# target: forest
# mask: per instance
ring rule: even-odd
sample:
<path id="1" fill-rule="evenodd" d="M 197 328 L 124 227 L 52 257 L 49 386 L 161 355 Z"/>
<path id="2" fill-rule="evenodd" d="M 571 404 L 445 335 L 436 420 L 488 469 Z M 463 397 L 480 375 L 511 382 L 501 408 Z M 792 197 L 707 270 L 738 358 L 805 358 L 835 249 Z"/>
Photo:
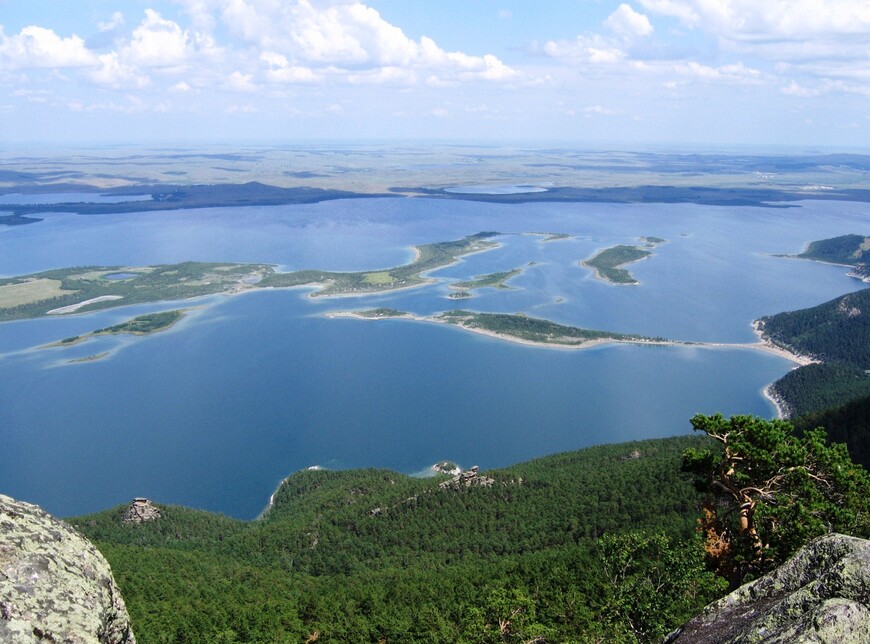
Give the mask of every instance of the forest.
<path id="1" fill-rule="evenodd" d="M 122 523 L 123 506 L 70 521 L 99 546 L 111 564 L 134 621 L 137 637 L 144 642 L 304 642 L 314 636 L 320 641 L 418 641 L 422 642 L 591 641 L 606 637 L 619 641 L 655 641 L 721 592 L 724 582 L 705 570 L 700 543 L 694 529 L 698 496 L 679 468 L 682 452 L 705 442 L 698 436 L 606 446 L 551 456 L 486 473 L 492 485 L 440 486 L 449 476 L 420 479 L 385 470 L 303 471 L 293 474 L 279 488 L 272 507 L 259 520 L 247 522 L 176 506 L 161 506 L 161 519 L 140 525 Z"/>
<path id="2" fill-rule="evenodd" d="M 870 317 L 867 313 L 870 302 L 870 288 L 847 294 L 815 307 L 763 317 L 759 321 L 762 332 L 770 341 L 795 353 L 810 356 L 822 362 L 801 367 L 788 373 L 772 386 L 773 393 L 783 400 L 790 416 L 797 416 L 839 406 L 861 397 L 870 395 L 870 348 Z"/>
<path id="3" fill-rule="evenodd" d="M 596 447 L 549 456 L 494 471 L 416 478 L 385 470 L 302 470 L 284 480 L 261 518 L 247 522 L 184 507 L 160 505 L 161 518 L 140 524 L 122 522 L 125 506 L 69 520 L 106 555 L 124 595 L 140 642 L 654 642 L 733 586 L 735 568 L 705 548 L 711 525 L 702 522 L 722 455 L 735 454 L 750 478 L 740 479 L 751 491 L 764 484 L 751 477 L 779 468 L 777 453 L 788 454 L 792 476 L 754 501 L 759 518 L 808 511 L 816 522 L 798 521 L 802 531 L 781 532 L 760 523 L 758 532 L 770 545 L 764 560 L 746 559 L 736 530 L 730 538 L 743 582 L 781 562 L 809 538 L 833 528 L 865 536 L 870 535 L 870 479 L 862 467 L 853 465 L 843 445 L 826 446 L 823 430 L 794 433 L 789 423 L 741 417 L 727 420 L 717 416 L 692 418 L 693 427 L 703 434 Z M 726 500 L 717 501 L 721 534 L 737 525 Z M 723 452 L 716 437 L 731 435 L 730 451 Z M 813 493 L 806 482 L 828 481 Z"/>

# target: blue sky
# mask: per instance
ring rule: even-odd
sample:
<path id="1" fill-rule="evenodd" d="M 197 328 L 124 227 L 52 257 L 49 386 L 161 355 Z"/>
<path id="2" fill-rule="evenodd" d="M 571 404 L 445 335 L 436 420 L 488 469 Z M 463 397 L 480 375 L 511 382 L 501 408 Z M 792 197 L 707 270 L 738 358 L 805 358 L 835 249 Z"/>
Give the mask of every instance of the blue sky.
<path id="1" fill-rule="evenodd" d="M 0 144 L 78 142 L 304 141 L 308 140 L 497 142 L 544 141 L 573 145 L 780 145 L 853 149 L 870 148 L 870 2 L 864 0 L 542 0 L 534 1 L 301 0 L 0 0 Z"/>

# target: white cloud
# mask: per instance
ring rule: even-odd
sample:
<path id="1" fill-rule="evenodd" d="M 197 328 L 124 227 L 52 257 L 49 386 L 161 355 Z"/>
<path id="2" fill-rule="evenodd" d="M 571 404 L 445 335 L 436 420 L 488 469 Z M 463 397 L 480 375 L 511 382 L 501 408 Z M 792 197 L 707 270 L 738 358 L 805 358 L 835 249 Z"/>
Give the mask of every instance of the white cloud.
<path id="1" fill-rule="evenodd" d="M 248 104 L 234 104 L 227 107 L 225 111 L 230 114 L 240 113 L 244 114 L 248 114 L 257 113 L 258 109 L 254 105 Z"/>
<path id="2" fill-rule="evenodd" d="M 674 89 L 685 84 L 685 80 L 733 84 L 753 85 L 771 79 L 759 70 L 747 66 L 741 63 L 725 65 L 716 67 L 702 64 L 695 61 L 685 60 L 683 61 L 632 61 L 631 66 L 636 71 L 651 75 L 678 77 L 679 81 L 672 79 L 663 84 L 669 89 Z"/>
<path id="3" fill-rule="evenodd" d="M 75 35 L 65 38 L 59 36 L 52 30 L 32 25 L 23 28 L 19 34 L 6 37 L 0 25 L 0 68 L 12 69 L 31 68 L 55 68 L 96 66 L 97 57 L 87 49 L 83 40 Z"/>
<path id="4" fill-rule="evenodd" d="M 226 79 L 225 86 L 226 88 L 232 91 L 239 92 L 253 92 L 257 91 L 258 87 L 253 81 L 253 74 L 244 74 L 239 71 L 235 71 Z"/>
<path id="5" fill-rule="evenodd" d="M 88 72 L 89 79 L 99 85 L 116 88 L 128 87 L 133 88 L 143 88 L 150 84 L 150 79 L 145 75 L 139 74 L 135 68 L 122 62 L 115 51 L 98 57 L 100 65 L 98 69 Z"/>
<path id="6" fill-rule="evenodd" d="M 190 54 L 189 36 L 175 22 L 163 19 L 160 14 L 150 9 L 145 9 L 146 16 L 142 23 L 133 31 L 131 39 L 126 49 L 125 56 L 129 61 L 142 66 L 175 66 L 184 63 Z"/>
<path id="7" fill-rule="evenodd" d="M 572 41 L 550 41 L 544 44 L 544 53 L 554 58 L 566 59 L 572 62 L 599 64 L 612 64 L 622 61 L 627 57 L 627 53 L 615 42 L 598 35 L 587 36 L 581 35 Z"/>
<path id="8" fill-rule="evenodd" d="M 321 80 L 322 76 L 314 72 L 311 68 L 297 65 L 292 65 L 284 55 L 273 52 L 263 52 L 260 56 L 260 60 L 267 65 L 266 77 L 269 81 L 277 83 L 313 83 Z"/>
<path id="9" fill-rule="evenodd" d="M 171 87 L 169 91 L 184 93 L 191 91 L 191 87 L 188 83 L 184 81 L 180 81 Z"/>
<path id="10" fill-rule="evenodd" d="M 685 26 L 715 37 L 721 51 L 730 55 L 771 63 L 777 69 L 788 63 L 789 77 L 801 79 L 794 87 L 805 87 L 805 80 L 809 78 L 832 80 L 850 78 L 870 90 L 870 77 L 865 73 L 870 67 L 870 2 L 866 0 L 638 0 L 649 13 L 674 17 Z M 784 94 L 798 95 L 801 91 L 788 84 L 782 85 Z M 841 86 L 828 82 L 827 89 L 833 91 L 850 91 Z"/>
<path id="11" fill-rule="evenodd" d="M 653 27 L 648 18 L 648 17 L 635 11 L 630 5 L 622 3 L 604 22 L 604 25 L 615 33 L 620 35 L 631 36 L 647 36 L 653 33 Z"/>
<path id="12" fill-rule="evenodd" d="M 820 94 L 819 90 L 814 89 L 802 86 L 793 81 L 786 86 L 781 87 L 781 92 L 787 95 L 799 97 L 814 97 Z"/>
<path id="13" fill-rule="evenodd" d="M 98 27 L 101 32 L 109 32 L 122 27 L 125 23 L 125 19 L 123 13 L 119 11 L 115 11 L 109 21 L 105 22 L 98 22 Z"/>
<path id="14" fill-rule="evenodd" d="M 688 61 L 674 66 L 674 70 L 680 73 L 708 81 L 731 81 L 740 83 L 755 82 L 761 78 L 761 71 L 750 68 L 740 63 L 727 65 L 716 67 L 707 66 L 693 61 Z"/>
<path id="15" fill-rule="evenodd" d="M 600 105 L 592 105 L 584 108 L 584 113 L 588 115 L 614 116 L 618 114 L 618 111 L 606 108 Z"/>
<path id="16" fill-rule="evenodd" d="M 400 67 L 392 66 L 383 67 L 350 74 L 347 77 L 348 82 L 359 85 L 366 84 L 409 84 L 415 82 L 417 77 L 414 71 Z"/>
<path id="17" fill-rule="evenodd" d="M 688 27 L 696 27 L 728 38 L 739 39 L 804 38 L 810 36 L 843 34 L 867 34 L 870 30 L 870 3 L 864 0 L 638 0 L 650 12 L 675 17 Z"/>
<path id="18" fill-rule="evenodd" d="M 398 77 L 397 69 L 405 70 L 404 76 L 408 82 L 414 82 L 420 77 L 409 70 L 437 70 L 439 75 L 463 73 L 465 79 L 503 80 L 517 76 L 516 72 L 493 55 L 475 56 L 460 52 L 446 52 L 426 35 L 417 41 L 410 38 L 398 27 L 388 22 L 374 9 L 359 2 L 339 0 L 259 0 L 180 0 L 198 25 L 210 25 L 209 15 L 216 15 L 234 37 L 264 53 L 283 55 L 288 63 L 279 67 L 312 70 L 312 74 L 325 67 L 344 68 L 350 82 L 366 82 L 366 78 L 394 79 Z"/>
<path id="19" fill-rule="evenodd" d="M 638 38 L 649 36 L 655 30 L 646 15 L 638 13 L 627 4 L 623 3 L 601 24 L 613 33 L 611 37 L 596 33 L 578 35 L 574 40 L 548 41 L 543 49 L 548 56 L 564 59 L 577 64 L 612 65 L 621 62 L 629 58 L 629 50 Z"/>

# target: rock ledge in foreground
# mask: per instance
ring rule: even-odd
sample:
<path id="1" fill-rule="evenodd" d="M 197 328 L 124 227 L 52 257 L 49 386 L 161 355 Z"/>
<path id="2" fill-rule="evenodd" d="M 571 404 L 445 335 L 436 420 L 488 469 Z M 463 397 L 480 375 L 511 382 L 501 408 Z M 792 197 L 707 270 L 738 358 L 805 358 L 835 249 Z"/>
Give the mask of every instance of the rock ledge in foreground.
<path id="1" fill-rule="evenodd" d="M 703 612 L 664 639 L 665 644 L 728 644 L 762 642 L 769 644 L 821 643 L 862 644 L 870 641 L 870 541 L 837 534 L 830 534 L 813 540 L 788 561 L 764 577 L 749 583 L 705 608 Z"/>
<path id="2" fill-rule="evenodd" d="M 47 642 L 74 644 L 136 644 L 126 608 L 107 562 L 95 547 L 66 523 L 52 517 L 37 506 L 0 495 L 0 642 L 28 643 Z"/>

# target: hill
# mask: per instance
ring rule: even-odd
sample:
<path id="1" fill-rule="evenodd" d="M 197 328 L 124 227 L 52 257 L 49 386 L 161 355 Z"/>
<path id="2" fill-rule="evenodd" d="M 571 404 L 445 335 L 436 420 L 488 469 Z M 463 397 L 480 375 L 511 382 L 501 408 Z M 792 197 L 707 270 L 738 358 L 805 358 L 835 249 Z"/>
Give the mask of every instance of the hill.
<path id="1" fill-rule="evenodd" d="M 794 353 L 813 357 L 821 362 L 793 370 L 771 386 L 771 393 L 783 403 L 790 416 L 797 416 L 839 406 L 870 393 L 870 288 L 839 297 L 815 307 L 763 317 L 759 321 L 759 327 L 766 339 Z"/>
<path id="2" fill-rule="evenodd" d="M 287 478 L 277 490 L 272 507 L 258 521 L 244 522 L 197 510 L 159 505 L 161 518 L 140 524 L 123 522 L 124 506 L 70 521 L 97 545 L 111 564 L 130 611 L 138 637 L 144 642 L 325 641 L 527 641 L 539 637 L 552 641 L 596 639 L 655 641 L 721 592 L 721 585 L 703 570 L 700 548 L 682 543 L 694 539 L 697 494 L 680 472 L 680 456 L 687 447 L 700 445 L 701 437 L 685 437 L 598 447 L 552 456 L 486 473 L 471 470 L 461 475 L 419 479 L 384 470 L 301 471 Z M 614 560 L 627 557 L 616 570 Z"/>
<path id="3" fill-rule="evenodd" d="M 805 251 L 795 257 L 830 263 L 849 265 L 857 265 L 870 261 L 870 238 L 855 234 L 851 234 L 828 239 L 810 242 Z"/>

